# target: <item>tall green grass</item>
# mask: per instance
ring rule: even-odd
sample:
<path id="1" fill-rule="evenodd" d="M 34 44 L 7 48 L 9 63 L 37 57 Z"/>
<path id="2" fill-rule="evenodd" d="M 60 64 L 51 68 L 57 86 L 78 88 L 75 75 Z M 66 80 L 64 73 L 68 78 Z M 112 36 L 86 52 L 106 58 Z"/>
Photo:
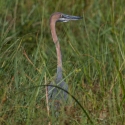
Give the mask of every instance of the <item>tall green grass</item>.
<path id="1" fill-rule="evenodd" d="M 61 0 L 57 1 L 33 0 L 28 1 L 22 0 L 21 1 L 17 0 L 1 0 L 0 3 L 0 74 L 0 98 L 1 102 L 0 107 L 0 124 L 11 125 L 15 125 L 19 124 L 24 125 L 47 125 L 50 121 L 52 125 L 60 124 L 83 125 L 93 124 L 91 122 L 96 125 L 121 125 L 125 124 L 125 114 L 124 116 L 125 108 L 125 87 L 124 83 L 125 77 L 125 35 L 124 31 L 125 27 L 125 18 L 124 20 L 125 12 L 125 0 L 107 0 L 103 1 L 99 0 L 80 1 L 80 0 L 71 1 Z M 65 81 L 69 84 L 69 91 L 80 103 L 88 114 L 90 118 L 90 120 L 80 107 L 76 101 L 70 98 L 69 102 L 64 111 L 61 112 L 58 121 L 52 113 L 48 118 L 46 107 L 45 88 L 43 85 L 50 83 L 54 78 L 56 71 L 56 56 L 55 47 L 51 37 L 49 25 L 49 19 L 51 14 L 57 11 L 72 15 L 83 16 L 83 20 L 65 23 L 58 23 L 56 26 L 58 36 L 60 41 L 63 59 L 63 73 Z"/>

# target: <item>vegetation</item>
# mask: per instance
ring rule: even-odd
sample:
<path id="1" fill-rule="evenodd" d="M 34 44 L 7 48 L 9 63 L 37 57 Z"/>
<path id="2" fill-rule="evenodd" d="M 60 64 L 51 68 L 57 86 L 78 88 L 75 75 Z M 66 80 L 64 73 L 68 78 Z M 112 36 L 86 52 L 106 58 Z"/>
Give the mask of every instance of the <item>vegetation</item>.
<path id="1" fill-rule="evenodd" d="M 125 83 L 124 85 L 125 77 L 125 35 L 124 31 L 125 27 L 125 1 L 123 0 L 78 0 L 69 1 L 65 0 L 55 0 L 51 1 L 41 0 L 1 0 L 0 3 L 0 74 L 0 98 L 1 102 L 0 107 L 0 125 L 49 125 L 50 122 L 53 125 L 59 124 L 62 125 L 88 125 L 92 124 L 97 125 L 121 125 L 125 124 Z M 49 84 L 54 78 L 56 71 L 56 53 L 54 44 L 51 37 L 49 25 L 49 19 L 51 14 L 57 11 L 72 15 L 84 16 L 83 20 L 74 22 L 74 21 L 66 23 L 58 23 L 56 26 L 61 46 L 63 58 L 63 68 L 64 78 L 69 86 L 69 93 L 74 96 L 77 100 L 75 100 L 71 97 L 67 105 L 65 105 L 60 114 L 58 121 L 52 113 L 48 116 L 46 107 L 45 86 L 41 85 Z M 78 105 L 77 101 L 82 105 L 84 110 Z M 90 119 L 88 117 L 85 112 L 89 115 Z"/>

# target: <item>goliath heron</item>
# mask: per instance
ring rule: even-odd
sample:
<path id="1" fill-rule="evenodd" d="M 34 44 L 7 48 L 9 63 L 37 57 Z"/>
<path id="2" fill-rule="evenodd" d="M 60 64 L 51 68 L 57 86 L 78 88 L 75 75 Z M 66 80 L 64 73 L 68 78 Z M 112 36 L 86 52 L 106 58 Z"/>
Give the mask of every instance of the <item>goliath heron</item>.
<path id="1" fill-rule="evenodd" d="M 71 20 L 77 20 L 82 19 L 82 17 L 76 16 L 67 15 L 60 12 L 56 12 L 52 14 L 50 18 L 50 26 L 52 38 L 56 48 L 57 58 L 57 72 L 55 82 L 51 82 L 50 85 L 49 87 L 48 85 L 48 100 L 54 101 L 54 105 L 56 108 L 57 110 L 60 106 L 60 102 L 65 101 L 66 103 L 68 96 L 68 94 L 64 91 L 60 89 L 53 86 L 51 85 L 56 85 L 60 87 L 61 88 L 66 89 L 64 90 L 68 91 L 68 84 L 64 82 L 62 72 L 62 62 L 61 53 L 60 46 L 56 32 L 55 26 L 56 24 L 56 22 L 67 22 Z"/>

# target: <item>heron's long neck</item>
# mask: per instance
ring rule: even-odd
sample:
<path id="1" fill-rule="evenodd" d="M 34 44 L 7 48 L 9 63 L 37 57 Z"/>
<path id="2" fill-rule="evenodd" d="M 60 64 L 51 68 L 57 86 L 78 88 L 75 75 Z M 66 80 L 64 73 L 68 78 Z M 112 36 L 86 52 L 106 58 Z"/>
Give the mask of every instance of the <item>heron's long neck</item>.
<path id="1" fill-rule="evenodd" d="M 56 33 L 56 30 L 55 30 L 55 22 L 53 22 L 52 21 L 50 22 L 51 34 L 52 34 L 52 37 L 56 47 L 56 53 L 57 53 L 57 77 L 61 77 L 62 78 L 62 57 L 61 57 L 61 50 L 60 50 L 60 45 L 58 40 L 58 38 Z M 60 74 L 60 75 L 59 74 Z M 59 75 L 59 76 L 58 76 Z"/>

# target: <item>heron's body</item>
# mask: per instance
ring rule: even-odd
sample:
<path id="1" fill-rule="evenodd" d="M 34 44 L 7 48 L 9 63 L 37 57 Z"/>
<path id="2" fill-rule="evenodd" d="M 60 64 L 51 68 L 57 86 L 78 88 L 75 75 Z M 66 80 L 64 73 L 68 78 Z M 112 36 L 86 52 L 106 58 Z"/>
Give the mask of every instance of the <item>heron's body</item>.
<path id="1" fill-rule="evenodd" d="M 50 18 L 50 27 L 53 40 L 53 41 L 55 44 L 57 56 L 57 73 L 56 77 L 55 82 L 50 83 L 51 86 L 48 86 L 48 96 L 49 102 L 51 99 L 51 101 L 55 100 L 53 101 L 65 101 L 65 103 L 68 97 L 68 94 L 62 90 L 58 88 L 52 86 L 52 85 L 56 85 L 60 87 L 61 88 L 66 89 L 64 90 L 68 91 L 68 84 L 64 82 L 62 72 L 62 62 L 61 53 L 60 46 L 56 32 L 55 28 L 56 22 L 68 22 L 70 20 L 77 20 L 81 19 L 81 17 L 68 15 L 58 12 L 57 12 L 53 14 L 52 14 Z"/>
<path id="2" fill-rule="evenodd" d="M 67 100 L 67 93 L 60 89 L 55 87 L 55 88 L 52 86 L 48 86 L 49 93 L 48 97 L 50 101 L 52 99 L 59 100 L 63 100 L 63 99 Z M 57 67 L 57 73 L 56 77 L 55 82 L 51 82 L 50 85 L 56 85 L 60 87 L 61 88 L 66 89 L 64 90 L 68 91 L 68 84 L 64 82 L 62 75 L 62 69 L 59 67 Z"/>

